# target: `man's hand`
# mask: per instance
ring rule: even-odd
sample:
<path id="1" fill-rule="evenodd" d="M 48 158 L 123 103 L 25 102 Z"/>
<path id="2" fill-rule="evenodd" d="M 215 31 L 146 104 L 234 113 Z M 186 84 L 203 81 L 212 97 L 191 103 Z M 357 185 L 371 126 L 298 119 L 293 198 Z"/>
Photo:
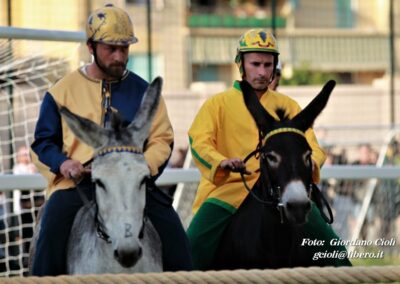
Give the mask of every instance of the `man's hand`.
<path id="1" fill-rule="evenodd" d="M 251 172 L 246 169 L 246 166 L 244 162 L 239 158 L 231 158 L 233 159 L 228 159 L 221 161 L 220 166 L 220 168 L 234 172 L 242 172 L 245 174 L 251 174 Z"/>
<path id="2" fill-rule="evenodd" d="M 86 168 L 78 161 L 70 159 L 68 159 L 61 164 L 60 168 L 60 172 L 65 178 L 70 179 L 78 180 L 80 179 L 86 174 L 91 172 L 91 168 Z"/>

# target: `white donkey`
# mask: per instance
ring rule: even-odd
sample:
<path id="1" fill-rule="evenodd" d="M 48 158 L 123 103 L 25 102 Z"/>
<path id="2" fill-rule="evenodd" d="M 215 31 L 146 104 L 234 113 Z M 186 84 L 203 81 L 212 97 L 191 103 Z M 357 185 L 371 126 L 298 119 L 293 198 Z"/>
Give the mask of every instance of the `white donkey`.
<path id="1" fill-rule="evenodd" d="M 90 120 L 77 116 L 64 107 L 60 109 L 61 114 L 75 135 L 85 143 L 93 147 L 96 152 L 92 164 L 92 179 L 96 186 L 95 201 L 86 204 L 77 214 L 72 228 L 67 251 L 67 274 L 129 273 L 136 272 L 162 272 L 161 244 L 158 234 L 145 214 L 146 180 L 149 176 L 150 172 L 143 154 L 143 148 L 144 142 L 147 138 L 153 117 L 158 105 L 162 84 L 162 78 L 156 78 L 150 85 L 144 96 L 141 106 L 133 121 L 126 127 L 122 126 L 120 117 L 112 114 L 111 129 L 103 128 Z"/>

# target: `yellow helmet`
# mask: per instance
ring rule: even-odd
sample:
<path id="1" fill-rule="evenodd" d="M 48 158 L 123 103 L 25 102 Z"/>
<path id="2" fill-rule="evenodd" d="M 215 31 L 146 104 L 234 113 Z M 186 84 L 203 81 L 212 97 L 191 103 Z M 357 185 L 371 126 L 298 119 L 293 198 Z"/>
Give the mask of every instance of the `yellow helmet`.
<path id="1" fill-rule="evenodd" d="M 86 26 L 86 32 L 87 40 L 108 44 L 119 45 L 129 45 L 138 42 L 138 40 L 135 36 L 133 28 L 133 25 L 129 16 L 123 9 L 115 7 L 111 4 L 107 4 L 105 7 L 95 10 L 89 17 Z"/>
<path id="2" fill-rule="evenodd" d="M 235 62 L 238 66 L 241 74 L 243 77 L 242 54 L 248 52 L 265 52 L 273 54 L 278 58 L 279 52 L 276 40 L 272 33 L 266 31 L 262 29 L 250 29 L 243 34 L 240 38 L 235 59 Z M 279 61 L 276 59 L 275 64 Z"/>

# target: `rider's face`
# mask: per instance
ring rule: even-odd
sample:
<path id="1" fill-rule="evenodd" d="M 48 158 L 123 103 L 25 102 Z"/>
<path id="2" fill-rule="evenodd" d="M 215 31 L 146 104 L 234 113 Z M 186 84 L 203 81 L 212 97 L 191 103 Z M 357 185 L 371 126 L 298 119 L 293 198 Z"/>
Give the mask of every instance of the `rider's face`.
<path id="1" fill-rule="evenodd" d="M 248 53 L 245 53 L 243 57 L 244 65 L 244 79 L 252 86 L 256 93 L 260 95 L 264 93 L 267 89 L 271 79 L 274 69 L 274 55 L 267 53 L 252 52 Z"/>
<path id="2" fill-rule="evenodd" d="M 128 60 L 129 54 L 129 45 L 119 46 L 121 45 L 113 45 L 98 43 L 96 46 L 97 62 L 100 66 L 106 78 L 110 80 L 115 79 L 120 79 L 123 75 L 125 71 Z"/>

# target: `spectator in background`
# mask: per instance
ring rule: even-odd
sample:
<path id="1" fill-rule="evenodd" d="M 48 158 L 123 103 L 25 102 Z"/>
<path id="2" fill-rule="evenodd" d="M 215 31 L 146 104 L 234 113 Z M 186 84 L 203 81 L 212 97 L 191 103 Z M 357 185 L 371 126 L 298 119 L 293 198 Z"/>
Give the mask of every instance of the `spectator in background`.
<path id="1" fill-rule="evenodd" d="M 13 174 L 32 174 L 37 173 L 37 169 L 35 165 L 32 162 L 29 154 L 29 150 L 27 146 L 22 146 L 17 149 L 16 163 L 13 168 Z"/>
<path id="2" fill-rule="evenodd" d="M 372 165 L 376 164 L 377 160 L 377 154 L 370 144 L 366 143 L 364 144 L 360 144 L 358 147 L 359 156 L 357 160 L 352 163 L 354 165 Z"/>
<path id="3" fill-rule="evenodd" d="M 351 230 L 355 228 L 357 222 L 357 218 L 360 213 L 365 194 L 370 184 L 368 178 L 363 180 L 359 180 L 347 181 L 344 186 L 345 190 L 352 199 L 352 211 L 348 218 L 348 225 Z M 375 151 L 369 143 L 363 143 L 358 145 L 358 158 L 350 164 L 360 166 L 375 165 L 377 161 L 377 156 Z M 363 229 L 360 233 L 360 238 L 367 239 L 368 235 L 366 228 L 370 226 L 373 220 L 372 215 L 374 215 L 374 209 L 375 205 L 371 204 L 365 221 L 364 221 L 367 226 L 363 226 Z M 351 235 L 355 232 L 351 231 Z"/>
<path id="4" fill-rule="evenodd" d="M 275 72 L 275 76 L 271 83 L 270 82 L 269 88 L 275 91 L 277 91 L 277 89 L 279 85 L 282 73 L 282 68 L 281 61 L 278 61 Z"/>
<path id="5" fill-rule="evenodd" d="M 170 169 L 183 168 L 188 150 L 188 148 L 186 147 L 182 147 L 177 149 L 176 149 L 172 154 L 168 164 L 166 167 Z M 175 185 L 171 185 L 161 186 L 159 187 L 162 191 L 172 197 L 174 196 L 177 184 L 173 184 Z"/>
<path id="6" fill-rule="evenodd" d="M 15 237 L 22 240 L 23 252 L 27 254 L 29 253 L 30 240 L 33 235 L 33 225 L 39 209 L 44 202 L 44 195 L 43 193 L 26 190 L 22 191 L 16 190 L 14 192 L 14 212 L 16 213 L 21 212 L 21 217 L 22 235 Z M 13 168 L 13 174 L 17 175 L 21 175 L 34 174 L 38 172 L 36 166 L 32 163 L 29 152 L 29 148 L 25 145 L 19 147 L 17 151 L 16 158 L 16 162 Z M 23 257 L 24 264 L 27 264 L 28 257 Z M 34 205 L 32 206 L 32 202 L 33 201 Z M 32 208 L 34 208 L 33 213 Z"/>
<path id="7" fill-rule="evenodd" d="M 16 158 L 16 162 L 13 168 L 13 174 L 18 175 L 34 174 L 38 172 L 36 166 L 32 163 L 29 152 L 29 148 L 25 145 L 19 147 L 17 151 Z M 14 212 L 20 212 L 21 209 L 31 209 L 32 207 L 30 195 L 31 195 L 31 191 L 14 191 Z M 37 206 L 40 207 L 44 201 L 43 196 L 38 202 Z"/>

